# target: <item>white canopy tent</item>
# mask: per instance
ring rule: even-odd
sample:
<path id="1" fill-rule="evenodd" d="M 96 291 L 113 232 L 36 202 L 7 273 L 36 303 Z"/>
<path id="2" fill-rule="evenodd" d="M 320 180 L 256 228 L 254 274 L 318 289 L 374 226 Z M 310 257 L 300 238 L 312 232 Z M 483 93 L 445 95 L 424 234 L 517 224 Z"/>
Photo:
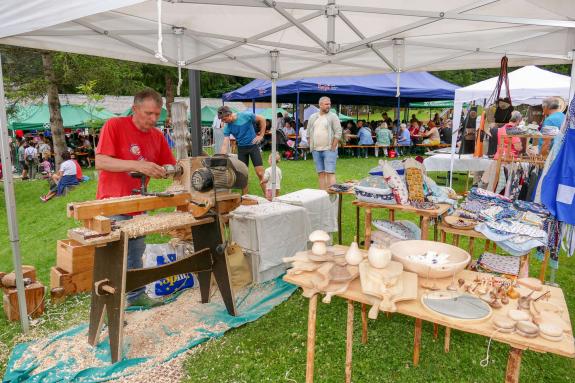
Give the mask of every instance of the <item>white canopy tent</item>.
<path id="1" fill-rule="evenodd" d="M 276 78 L 293 78 L 305 76 L 360 75 L 386 72 L 417 71 L 497 67 L 501 56 L 507 54 L 510 66 L 572 62 L 575 48 L 575 7 L 574 0 L 411 0 L 386 0 L 384 4 L 376 0 L 294 0 L 290 1 L 254 0 L 92 0 L 3 0 L 0 4 L 0 43 L 34 48 L 87 54 L 251 77 L 272 79 L 272 108 L 276 108 L 275 83 Z M 19 269 L 18 233 L 15 217 L 12 177 L 7 171 L 5 187 L 15 265 Z M 3 163 L 10 166 L 3 89 L 0 85 L 0 116 Z M 275 151 L 275 125 L 272 129 L 272 146 Z M 19 297 L 23 300 L 23 285 L 19 282 Z"/>
<path id="2" fill-rule="evenodd" d="M 511 98 L 514 105 L 524 104 L 533 105 L 540 105 L 544 98 L 552 96 L 559 96 L 563 98 L 567 101 L 570 99 L 570 93 L 572 86 L 572 82 L 575 78 L 555 73 L 530 65 L 513 71 L 508 74 L 509 85 Z M 498 80 L 498 76 L 461 88 L 455 90 L 453 121 L 454 121 L 454 128 L 457 128 L 457 122 L 461 121 L 463 105 L 464 103 L 477 102 L 482 105 L 490 98 L 496 86 Z M 458 132 L 458 130 L 453 132 L 451 150 L 451 160 L 450 169 L 453 170 Z M 450 177 L 450 185 L 452 184 Z"/>

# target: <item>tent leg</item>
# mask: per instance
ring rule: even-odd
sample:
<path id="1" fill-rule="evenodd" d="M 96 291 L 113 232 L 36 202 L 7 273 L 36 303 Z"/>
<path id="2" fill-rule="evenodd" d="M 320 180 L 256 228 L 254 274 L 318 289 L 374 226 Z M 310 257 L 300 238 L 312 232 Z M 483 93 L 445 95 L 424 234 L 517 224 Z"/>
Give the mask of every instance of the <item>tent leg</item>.
<path id="1" fill-rule="evenodd" d="M 272 200 L 275 196 L 276 180 L 276 164 L 277 146 L 276 148 L 277 140 L 277 95 L 276 82 L 278 77 L 277 66 L 279 51 L 275 50 L 270 52 L 271 62 L 271 90 L 272 112 L 272 165 L 271 163 L 272 171 L 271 177 L 272 179 L 272 195 L 271 193 Z"/>
<path id="2" fill-rule="evenodd" d="M 16 279 L 17 294 L 20 320 L 22 329 L 25 334 L 29 332 L 29 324 L 25 294 L 25 289 L 23 279 L 21 254 L 20 251 L 18 225 L 16 213 L 16 207 L 12 169 L 12 160 L 10 156 L 10 149 L 8 139 L 8 134 L 3 77 L 1 57 L 0 58 L 0 150 L 3 167 L 4 186 L 4 190 L 8 222 L 9 236 L 12 249 L 14 268 Z"/>
<path id="3" fill-rule="evenodd" d="M 296 122 L 295 120 L 296 128 L 295 151 L 295 158 L 297 161 L 298 157 L 298 150 L 299 130 L 299 122 L 300 118 L 299 113 L 299 104 L 300 102 L 299 95 L 300 97 L 299 90 L 296 94 L 296 103 L 295 114 Z"/>
<path id="4" fill-rule="evenodd" d="M 189 86 L 189 93 L 191 124 L 191 139 L 192 141 L 191 156 L 200 156 L 203 150 L 201 122 L 201 104 L 200 81 L 200 71 L 190 69 L 188 70 Z M 223 104 L 223 97 L 222 102 Z"/>
<path id="5" fill-rule="evenodd" d="M 575 93 L 575 50 L 572 50 L 572 62 L 571 75 L 571 79 L 569 95 L 568 106 L 573 98 Z"/>
<path id="6" fill-rule="evenodd" d="M 256 108 L 255 105 L 255 99 L 252 99 L 252 113 L 256 114 L 255 113 Z"/>

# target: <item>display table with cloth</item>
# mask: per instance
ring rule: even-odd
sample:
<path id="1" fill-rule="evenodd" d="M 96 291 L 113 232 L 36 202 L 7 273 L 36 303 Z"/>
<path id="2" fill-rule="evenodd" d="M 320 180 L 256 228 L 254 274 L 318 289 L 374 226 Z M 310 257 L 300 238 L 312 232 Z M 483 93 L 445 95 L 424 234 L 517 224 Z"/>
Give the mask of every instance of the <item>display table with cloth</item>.
<path id="1" fill-rule="evenodd" d="M 355 196 L 355 192 L 351 190 L 345 191 L 340 191 L 328 190 L 327 193 L 331 195 L 337 195 L 338 201 L 337 213 L 338 239 L 338 244 L 342 245 L 342 227 L 341 229 L 342 221 L 342 207 L 344 195 L 350 195 Z M 356 232 L 358 232 L 359 222 L 359 207 L 356 206 Z"/>
<path id="2" fill-rule="evenodd" d="M 230 213 L 229 225 L 232 240 L 244 249 L 251 258 L 253 279 L 257 283 L 275 278 L 285 272 L 286 267 L 281 258 L 293 256 L 296 252 L 307 249 L 307 241 L 311 228 L 307 210 L 302 207 L 276 202 L 271 202 L 257 205 L 240 206 Z"/>
<path id="3" fill-rule="evenodd" d="M 311 189 L 303 189 L 298 191 L 276 197 L 274 201 L 304 207 L 307 211 L 312 231 L 317 230 L 322 230 L 329 233 L 338 231 L 338 204 L 336 196 L 330 196 L 325 190 Z"/>
<path id="4" fill-rule="evenodd" d="M 365 237 L 365 248 L 368 248 L 371 242 L 372 209 L 385 209 L 389 210 L 389 221 L 395 221 L 395 211 L 410 212 L 420 216 L 421 239 L 425 241 L 428 237 L 428 232 L 430 219 L 434 219 L 436 220 L 446 214 L 451 207 L 449 204 L 437 204 L 437 209 L 420 209 L 410 205 L 390 204 L 382 204 L 370 203 L 357 200 L 353 201 L 353 203 L 356 207 L 365 209 L 365 225 L 364 229 Z M 434 227 L 434 240 L 437 240 L 437 224 Z M 359 240 L 359 224 L 358 227 L 357 234 Z"/>
<path id="5" fill-rule="evenodd" d="M 488 169 L 493 160 L 486 158 L 477 158 L 470 154 L 464 155 L 455 155 L 454 160 L 453 171 L 484 171 Z M 423 163 L 427 171 L 450 171 L 451 154 L 436 154 L 424 159 Z"/>
<path id="6" fill-rule="evenodd" d="M 551 353 L 575 359 L 575 347 L 571 334 L 565 334 L 561 341 L 555 342 L 547 340 L 539 336 L 534 338 L 526 338 L 514 333 L 508 333 L 496 332 L 490 318 L 480 322 L 444 318 L 425 308 L 421 302 L 422 297 L 426 290 L 418 286 L 418 299 L 397 302 L 397 312 L 415 318 L 415 324 L 413 358 L 414 365 L 418 365 L 419 361 L 422 327 L 422 320 L 437 323 L 446 327 L 445 344 L 445 351 L 449 352 L 450 331 L 454 329 L 491 338 L 496 341 L 510 345 L 505 382 L 518 382 L 522 355 L 524 349 L 544 353 Z M 354 303 L 357 302 L 363 305 L 372 305 L 373 298 L 362 293 L 360 279 L 353 280 L 345 293 L 335 294 L 348 300 L 345 368 L 346 382 L 351 382 L 352 366 Z M 318 294 L 314 294 L 310 299 L 308 315 L 308 328 L 307 351 L 306 382 L 313 382 L 317 305 Z M 562 290 L 558 288 L 546 286 L 545 289 L 550 291 L 549 302 L 557 306 L 565 313 L 563 317 L 567 326 L 571 328 L 566 302 Z M 303 288 L 310 288 L 314 272 L 297 275 L 284 275 L 284 280 Z M 482 274 L 467 270 L 462 270 L 454 279 L 463 278 L 468 281 L 472 281 L 478 276 L 484 278 L 486 274 Z M 493 315 L 506 315 L 507 311 L 517 306 L 513 302 L 495 310 Z M 441 289 L 445 289 L 451 282 L 453 278 L 435 279 L 436 285 Z M 343 251 L 348 249 L 344 246 L 335 246 Z"/>

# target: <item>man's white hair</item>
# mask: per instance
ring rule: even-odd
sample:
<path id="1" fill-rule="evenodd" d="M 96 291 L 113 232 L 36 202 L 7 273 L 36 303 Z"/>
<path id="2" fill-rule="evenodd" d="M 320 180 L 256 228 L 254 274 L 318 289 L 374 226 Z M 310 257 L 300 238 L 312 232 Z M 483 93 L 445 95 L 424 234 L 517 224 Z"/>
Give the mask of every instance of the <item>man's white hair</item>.
<path id="1" fill-rule="evenodd" d="M 325 101 L 331 102 L 330 98 L 326 96 L 324 96 L 320 98 L 318 102 L 320 104 Z"/>

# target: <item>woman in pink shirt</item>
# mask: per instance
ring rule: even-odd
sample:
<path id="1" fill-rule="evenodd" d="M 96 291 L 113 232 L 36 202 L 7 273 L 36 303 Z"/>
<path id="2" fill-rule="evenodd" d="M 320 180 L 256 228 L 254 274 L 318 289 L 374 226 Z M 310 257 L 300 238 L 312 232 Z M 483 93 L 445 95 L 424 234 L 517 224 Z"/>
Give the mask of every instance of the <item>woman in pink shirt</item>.
<path id="1" fill-rule="evenodd" d="M 503 156 L 508 156 L 507 149 L 509 145 L 509 139 L 511 139 L 510 155 L 515 159 L 523 149 L 521 139 L 518 137 L 512 137 L 510 138 L 507 134 L 507 130 L 515 127 L 522 121 L 522 117 L 520 111 L 513 111 L 511 115 L 510 121 L 502 127 L 498 129 L 497 137 L 498 147 L 494 159 L 499 159 L 500 155 L 503 154 Z M 503 150 L 501 147 L 501 142 L 503 142 Z"/>

